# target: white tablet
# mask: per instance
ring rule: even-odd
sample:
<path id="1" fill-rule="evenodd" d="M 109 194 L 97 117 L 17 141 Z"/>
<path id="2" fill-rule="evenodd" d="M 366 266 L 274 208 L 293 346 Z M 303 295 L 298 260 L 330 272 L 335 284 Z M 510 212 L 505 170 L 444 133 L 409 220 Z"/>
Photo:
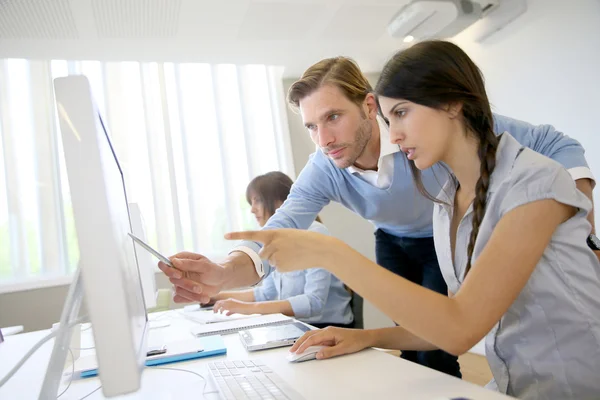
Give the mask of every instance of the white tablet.
<path id="1" fill-rule="evenodd" d="M 304 333 L 311 329 L 298 321 L 292 323 L 263 327 L 239 331 L 240 340 L 248 351 L 252 351 L 293 345 Z"/>

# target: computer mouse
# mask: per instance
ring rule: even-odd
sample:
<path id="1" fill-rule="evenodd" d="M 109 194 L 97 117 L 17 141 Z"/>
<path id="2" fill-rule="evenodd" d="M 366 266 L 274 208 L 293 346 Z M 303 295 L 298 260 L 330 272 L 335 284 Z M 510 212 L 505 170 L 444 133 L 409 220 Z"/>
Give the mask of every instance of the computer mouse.
<path id="1" fill-rule="evenodd" d="M 309 346 L 304 352 L 300 353 L 289 353 L 286 357 L 288 361 L 293 362 L 301 362 L 316 359 L 316 355 L 319 351 L 328 346 Z"/>

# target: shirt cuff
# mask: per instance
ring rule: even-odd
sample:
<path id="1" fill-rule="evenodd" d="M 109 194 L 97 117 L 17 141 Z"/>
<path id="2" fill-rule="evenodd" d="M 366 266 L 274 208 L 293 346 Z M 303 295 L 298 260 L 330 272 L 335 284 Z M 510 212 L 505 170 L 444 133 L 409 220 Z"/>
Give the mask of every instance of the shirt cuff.
<path id="1" fill-rule="evenodd" d="M 256 252 L 252 249 L 248 247 L 244 246 L 238 246 L 228 253 L 230 254 L 233 252 L 242 252 L 248 255 L 252 260 L 257 273 L 261 279 L 264 275 L 265 275 L 262 263 L 262 261 Z"/>
<path id="2" fill-rule="evenodd" d="M 243 241 L 236 247 L 232 249 L 229 253 L 230 254 L 237 251 L 244 253 L 250 257 L 252 261 L 256 271 L 260 279 L 255 285 L 261 282 L 266 276 L 270 274 L 271 270 L 271 266 L 266 260 L 262 260 L 258 254 L 261 247 L 257 243 L 250 241 Z"/>
<path id="3" fill-rule="evenodd" d="M 571 175 L 574 181 L 575 180 L 583 179 L 587 178 L 591 180 L 592 182 L 592 188 L 596 187 L 595 186 L 595 180 L 593 175 L 591 171 L 588 167 L 584 167 L 580 166 L 581 167 L 576 167 L 568 169 L 568 171 Z"/>
<path id="4" fill-rule="evenodd" d="M 295 318 L 310 318 L 311 310 L 310 301 L 306 295 L 298 295 L 285 299 L 290 302 Z"/>

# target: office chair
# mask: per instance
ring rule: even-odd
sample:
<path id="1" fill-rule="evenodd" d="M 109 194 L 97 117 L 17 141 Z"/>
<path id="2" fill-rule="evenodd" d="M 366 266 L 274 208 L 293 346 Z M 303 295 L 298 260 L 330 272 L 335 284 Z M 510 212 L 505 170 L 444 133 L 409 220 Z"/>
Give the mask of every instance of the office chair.
<path id="1" fill-rule="evenodd" d="M 354 316 L 354 320 L 352 326 L 353 328 L 358 329 L 364 329 L 364 325 L 363 304 L 364 302 L 362 297 L 356 293 L 350 288 L 344 284 L 345 289 L 351 294 L 350 306 Z"/>

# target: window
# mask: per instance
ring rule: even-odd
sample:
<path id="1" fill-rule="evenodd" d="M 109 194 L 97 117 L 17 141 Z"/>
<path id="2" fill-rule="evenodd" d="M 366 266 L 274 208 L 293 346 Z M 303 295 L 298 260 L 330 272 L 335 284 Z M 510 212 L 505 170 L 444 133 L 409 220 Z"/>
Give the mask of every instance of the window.
<path id="1" fill-rule="evenodd" d="M 52 79 L 71 74 L 85 74 L 89 79 L 96 102 L 108 125 L 109 132 L 124 171 L 129 200 L 138 204 L 142 212 L 149 242 L 164 254 L 171 254 L 186 249 L 213 257 L 224 256 L 231 245 L 222 238 L 225 233 L 232 230 L 257 228 L 245 198 L 245 188 L 252 177 L 275 169 L 293 175 L 289 146 L 280 68 L 260 65 L 243 66 L 196 64 L 39 60 L 0 59 L 0 286 L 12 285 L 16 282 L 45 280 L 68 276 L 76 269 L 79 256 L 68 182 L 52 88 Z"/>

